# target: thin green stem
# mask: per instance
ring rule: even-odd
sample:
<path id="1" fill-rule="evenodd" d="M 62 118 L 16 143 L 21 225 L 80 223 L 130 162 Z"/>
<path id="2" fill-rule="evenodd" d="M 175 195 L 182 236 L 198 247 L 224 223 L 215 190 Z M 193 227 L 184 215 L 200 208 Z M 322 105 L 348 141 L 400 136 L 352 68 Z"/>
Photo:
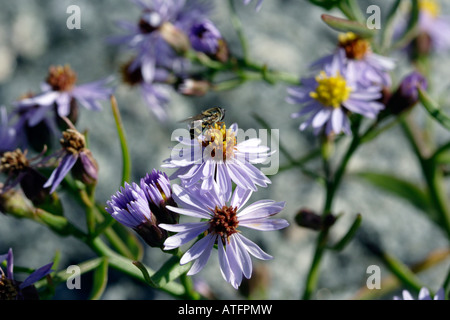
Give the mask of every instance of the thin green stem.
<path id="1" fill-rule="evenodd" d="M 111 105 L 116 125 L 120 143 L 121 145 L 123 165 L 122 166 L 122 181 L 121 185 L 123 185 L 126 181 L 130 181 L 131 177 L 131 159 L 126 138 L 125 132 L 119 110 L 118 106 L 117 101 L 114 96 L 111 96 Z"/>
<path id="2" fill-rule="evenodd" d="M 413 151 L 417 158 L 422 170 L 422 173 L 427 184 L 429 195 L 434 206 L 440 217 L 440 225 L 445 231 L 450 240 L 450 209 L 447 200 L 444 184 L 444 175 L 438 170 L 434 161 L 433 155 L 428 158 L 424 155 L 425 151 L 418 136 L 413 130 L 407 119 L 406 119 L 401 122 L 403 131 L 410 144 Z"/>
<path id="3" fill-rule="evenodd" d="M 359 124 L 358 121 L 353 130 L 353 139 L 333 177 L 330 176 L 326 177 L 326 196 L 322 216 L 325 217 L 330 214 L 331 214 L 333 201 L 347 167 L 348 163 L 360 144 L 360 138 L 358 134 Z M 316 247 L 313 259 L 306 281 L 306 283 L 302 298 L 304 300 L 310 299 L 317 286 L 320 270 L 320 262 L 327 248 L 327 244 L 329 231 L 329 227 L 321 230 L 318 236 Z M 327 164 L 323 165 L 327 167 Z"/>

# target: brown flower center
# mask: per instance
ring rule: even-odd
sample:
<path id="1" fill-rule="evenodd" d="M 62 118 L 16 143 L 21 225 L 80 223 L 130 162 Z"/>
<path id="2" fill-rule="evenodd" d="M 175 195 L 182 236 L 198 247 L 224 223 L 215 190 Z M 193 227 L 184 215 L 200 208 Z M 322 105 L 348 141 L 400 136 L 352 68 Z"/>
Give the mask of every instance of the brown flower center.
<path id="1" fill-rule="evenodd" d="M 49 69 L 49 73 L 46 80 L 48 84 L 52 87 L 53 90 L 58 91 L 70 91 L 74 86 L 77 80 L 77 76 L 75 72 L 67 65 L 63 66 L 51 66 Z"/>
<path id="2" fill-rule="evenodd" d="M 29 167 L 29 162 L 26 156 L 27 151 L 23 152 L 19 149 L 14 150 L 16 151 L 5 152 L 0 159 L 0 172 L 11 174 L 17 174 L 23 171 Z"/>
<path id="3" fill-rule="evenodd" d="M 60 141 L 61 144 L 64 150 L 75 155 L 79 154 L 80 152 L 84 150 L 86 146 L 85 139 L 83 135 L 77 131 L 73 129 L 67 129 L 67 130 L 63 132 L 63 137 Z"/>
<path id="4" fill-rule="evenodd" d="M 366 40 L 361 38 L 357 35 L 350 32 L 339 36 L 339 46 L 345 50 L 346 56 L 349 59 L 362 60 L 371 50 L 370 43 Z"/>
<path id="5" fill-rule="evenodd" d="M 133 61 L 129 61 L 121 66 L 121 69 L 120 69 L 122 77 L 122 81 L 127 84 L 131 86 L 141 83 L 142 83 L 143 79 L 143 77 L 140 68 L 136 68 L 135 70 L 131 71 L 130 72 L 130 67 Z"/>
<path id="6" fill-rule="evenodd" d="M 0 300 L 16 300 L 18 293 L 17 289 L 15 285 L 14 280 L 7 279 L 5 275 L 1 273 L 0 278 Z"/>
<path id="7" fill-rule="evenodd" d="M 219 235 L 222 239 L 222 242 L 225 243 L 231 235 L 238 232 L 237 227 L 239 223 L 236 213 L 238 207 L 232 207 L 224 206 L 220 209 L 217 205 L 214 211 L 214 215 L 210 222 L 209 232 Z"/>
<path id="8" fill-rule="evenodd" d="M 138 23 L 139 28 L 142 33 L 147 34 L 152 32 L 156 30 L 160 27 L 162 21 L 160 16 L 157 12 L 151 11 L 148 11 L 144 12 L 140 19 Z"/>

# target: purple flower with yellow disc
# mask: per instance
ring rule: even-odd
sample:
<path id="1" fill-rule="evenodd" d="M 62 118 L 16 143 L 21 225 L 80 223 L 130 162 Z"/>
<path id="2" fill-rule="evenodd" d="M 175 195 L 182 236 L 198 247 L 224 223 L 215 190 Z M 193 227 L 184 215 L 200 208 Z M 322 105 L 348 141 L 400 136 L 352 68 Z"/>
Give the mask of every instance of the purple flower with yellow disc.
<path id="1" fill-rule="evenodd" d="M 334 59 L 342 59 L 345 67 L 354 78 L 354 82 L 359 86 L 363 88 L 367 88 L 376 85 L 390 87 L 392 82 L 389 72 L 393 70 L 396 64 L 393 59 L 379 55 L 373 52 L 369 41 L 351 32 L 339 35 L 338 47 L 334 53 L 326 56 L 312 63 L 311 67 L 315 69 L 319 68 L 323 69 L 327 64 L 331 64 Z"/>
<path id="2" fill-rule="evenodd" d="M 198 186 L 183 188 L 177 185 L 173 185 L 173 195 L 176 202 L 180 207 L 166 207 L 170 210 L 179 214 L 202 219 L 202 222 L 190 222 L 170 225 L 166 224 L 160 224 L 161 228 L 178 234 L 169 237 L 164 243 L 164 250 L 170 250 L 178 248 L 201 236 L 184 254 L 180 261 L 181 265 L 194 261 L 187 275 L 195 275 L 204 268 L 211 254 L 213 247 L 217 245 L 220 268 L 223 278 L 237 289 L 241 284 L 243 277 L 250 278 L 252 274 L 252 264 L 251 255 L 262 260 L 268 260 L 273 258 L 241 233 L 240 227 L 263 231 L 281 230 L 289 225 L 285 219 L 270 219 L 284 209 L 285 203 L 271 200 L 261 200 L 245 207 L 252 193 L 250 190 L 237 187 L 231 197 L 222 191 L 218 184 L 214 183 L 213 189 L 204 194 Z"/>
<path id="3" fill-rule="evenodd" d="M 302 105 L 302 110 L 292 114 L 293 119 L 307 115 L 310 115 L 299 127 L 302 131 L 311 125 L 316 135 L 324 131 L 327 136 L 332 133 L 337 134 L 343 132 L 350 135 L 350 122 L 348 118 L 348 113 L 356 113 L 372 119 L 376 117 L 380 110 L 384 109 L 384 105 L 378 101 L 382 96 L 379 86 L 373 86 L 365 88 L 361 88 L 357 83 L 355 74 L 352 73 L 353 69 L 347 69 L 341 56 L 335 56 L 330 64 L 326 64 L 320 73 L 314 77 L 301 79 L 301 85 L 296 87 L 292 87 L 288 89 L 289 97 L 285 100 L 289 103 Z"/>
<path id="4" fill-rule="evenodd" d="M 183 186 L 189 188 L 195 186 L 199 181 L 201 184 L 201 189 L 205 191 L 209 191 L 213 188 L 214 182 L 218 183 L 222 190 L 226 192 L 231 192 L 233 182 L 242 189 L 249 189 L 256 192 L 258 186 L 265 187 L 272 182 L 253 164 L 262 163 L 269 159 L 272 153 L 268 147 L 261 145 L 261 140 L 257 138 L 252 138 L 238 143 L 238 128 L 237 124 L 233 124 L 227 129 L 225 124 L 221 123 L 216 123 L 199 136 L 191 140 L 188 133 L 187 138 L 179 141 L 179 147 L 173 148 L 171 158 L 166 160 L 162 166 L 166 168 L 177 169 L 170 177 L 172 179 L 179 178 Z"/>
<path id="5" fill-rule="evenodd" d="M 0 265 L 6 260 L 6 274 L 0 266 L 0 301 L 1 300 L 38 300 L 39 298 L 38 294 L 34 285 L 34 283 L 52 272 L 51 267 L 53 266 L 53 262 L 43 266 L 32 273 L 22 282 L 14 279 L 14 261 L 12 248 L 10 248 L 6 254 L 0 255 Z"/>

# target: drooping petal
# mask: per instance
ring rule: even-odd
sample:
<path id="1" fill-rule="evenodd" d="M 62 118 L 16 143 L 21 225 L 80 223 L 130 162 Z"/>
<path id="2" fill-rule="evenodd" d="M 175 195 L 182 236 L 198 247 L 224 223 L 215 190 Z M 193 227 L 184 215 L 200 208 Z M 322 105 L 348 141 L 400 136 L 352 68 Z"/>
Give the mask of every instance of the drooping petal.
<path id="1" fill-rule="evenodd" d="M 75 164 L 78 159 L 78 157 L 79 156 L 68 153 L 63 158 L 58 166 L 52 173 L 50 177 L 44 185 L 43 187 L 46 188 L 51 187 L 50 192 L 51 193 L 53 193 L 59 185 L 64 178 L 69 172 Z"/>
<path id="2" fill-rule="evenodd" d="M 53 266 L 53 262 L 50 263 L 40 268 L 35 271 L 22 282 L 19 286 L 20 289 L 23 289 L 33 284 L 48 274 L 52 272 L 51 267 Z"/>

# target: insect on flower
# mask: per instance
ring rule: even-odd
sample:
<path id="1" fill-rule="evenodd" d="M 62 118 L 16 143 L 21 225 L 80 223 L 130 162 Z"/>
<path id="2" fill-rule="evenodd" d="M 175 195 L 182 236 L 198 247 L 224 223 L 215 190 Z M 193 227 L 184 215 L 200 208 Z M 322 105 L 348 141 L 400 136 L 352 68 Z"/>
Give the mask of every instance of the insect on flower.
<path id="1" fill-rule="evenodd" d="M 190 128 L 191 138 L 193 139 L 195 127 L 195 122 L 201 121 L 201 132 L 197 132 L 197 134 L 201 134 L 205 128 L 211 128 L 215 124 L 220 122 L 224 119 L 225 115 L 225 109 L 218 107 L 214 107 L 203 111 L 199 114 L 180 121 L 181 122 L 190 122 Z"/>

